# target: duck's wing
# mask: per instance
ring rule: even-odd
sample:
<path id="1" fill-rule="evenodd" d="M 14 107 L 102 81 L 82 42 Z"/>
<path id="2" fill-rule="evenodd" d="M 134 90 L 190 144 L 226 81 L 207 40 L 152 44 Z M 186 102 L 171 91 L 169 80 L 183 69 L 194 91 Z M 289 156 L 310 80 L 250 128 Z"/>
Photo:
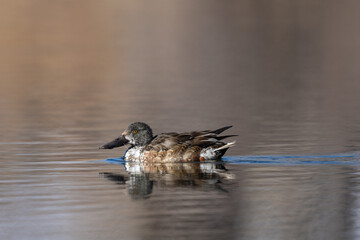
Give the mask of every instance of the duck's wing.
<path id="1" fill-rule="evenodd" d="M 147 150 L 154 150 L 158 151 L 170 149 L 180 145 L 186 145 L 190 147 L 193 146 L 198 146 L 202 148 L 211 146 L 215 145 L 216 146 L 221 146 L 225 144 L 219 141 L 229 137 L 238 136 L 236 135 L 229 135 L 219 136 L 217 135 L 228 129 L 232 127 L 230 126 L 225 127 L 214 130 L 194 131 L 190 132 L 178 133 L 173 132 L 167 133 L 163 133 L 155 137 L 152 141 L 147 147 Z"/>
<path id="2" fill-rule="evenodd" d="M 200 159 L 202 150 L 206 152 L 210 151 L 209 159 L 221 157 L 230 146 L 234 145 L 234 142 L 228 144 L 221 141 L 222 139 L 236 135 L 217 136 L 222 132 L 231 127 L 225 127 L 215 130 L 196 131 L 183 133 L 164 133 L 157 135 L 145 149 L 144 154 L 144 158 L 154 162 L 167 162 L 190 161 L 197 161 Z"/>
<path id="3" fill-rule="evenodd" d="M 227 126 L 215 130 L 195 131 L 189 133 L 187 133 L 193 137 L 190 141 L 191 145 L 196 146 L 203 148 L 211 146 L 221 146 L 225 144 L 219 141 L 229 137 L 238 136 L 236 135 L 227 135 L 219 136 L 219 134 L 232 127 L 233 126 Z"/>
<path id="4" fill-rule="evenodd" d="M 150 142 L 146 148 L 146 150 L 151 151 L 164 151 L 168 150 L 181 143 L 178 133 L 172 133 L 163 133 L 158 135 Z"/>
<path id="5" fill-rule="evenodd" d="M 184 133 L 182 134 L 188 134 L 193 136 L 193 137 L 206 135 L 207 134 L 216 136 L 220 134 L 226 130 L 232 127 L 233 126 L 225 126 L 227 127 L 223 127 L 215 130 L 207 130 L 199 131 L 195 131 Z"/>

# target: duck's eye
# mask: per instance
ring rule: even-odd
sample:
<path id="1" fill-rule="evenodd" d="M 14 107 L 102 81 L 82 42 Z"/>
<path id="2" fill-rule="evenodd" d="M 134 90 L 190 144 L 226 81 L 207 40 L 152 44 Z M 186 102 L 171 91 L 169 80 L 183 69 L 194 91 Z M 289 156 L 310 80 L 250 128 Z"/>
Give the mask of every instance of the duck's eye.
<path id="1" fill-rule="evenodd" d="M 136 130 L 131 131 L 135 134 L 139 131 L 137 130 Z"/>

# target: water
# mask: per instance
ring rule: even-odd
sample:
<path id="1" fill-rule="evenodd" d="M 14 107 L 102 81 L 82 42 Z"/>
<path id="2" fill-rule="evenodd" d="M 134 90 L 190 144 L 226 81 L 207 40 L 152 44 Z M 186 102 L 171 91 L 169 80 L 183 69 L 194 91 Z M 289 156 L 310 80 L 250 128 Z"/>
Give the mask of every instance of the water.
<path id="1" fill-rule="evenodd" d="M 358 239 L 360 235 L 360 100 L 359 62 L 360 56 L 359 3 L 352 1 L 241 1 L 147 1 L 54 1 L 4 0 L 0 12 L 0 111 L 0 239 L 271 239 Z M 126 149 L 98 150 L 99 146 L 116 137 L 133 121 L 146 121 L 155 132 L 201 130 L 233 125 L 227 132 L 238 135 L 237 144 L 220 163 L 196 163 L 141 166 L 120 160 Z"/>

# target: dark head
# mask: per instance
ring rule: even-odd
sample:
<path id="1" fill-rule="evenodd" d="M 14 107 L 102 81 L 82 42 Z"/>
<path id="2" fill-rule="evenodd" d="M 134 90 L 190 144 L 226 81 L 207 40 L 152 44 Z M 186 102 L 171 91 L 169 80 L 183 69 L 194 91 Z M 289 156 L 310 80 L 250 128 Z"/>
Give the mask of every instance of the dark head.
<path id="1" fill-rule="evenodd" d="M 130 124 L 126 130 L 122 133 L 122 135 L 110 142 L 100 147 L 100 148 L 107 149 L 111 149 L 113 148 L 122 146 L 128 143 L 134 146 L 145 146 L 151 142 L 153 138 L 152 131 L 152 130 L 147 124 L 140 122 L 136 122 L 131 124 Z"/>

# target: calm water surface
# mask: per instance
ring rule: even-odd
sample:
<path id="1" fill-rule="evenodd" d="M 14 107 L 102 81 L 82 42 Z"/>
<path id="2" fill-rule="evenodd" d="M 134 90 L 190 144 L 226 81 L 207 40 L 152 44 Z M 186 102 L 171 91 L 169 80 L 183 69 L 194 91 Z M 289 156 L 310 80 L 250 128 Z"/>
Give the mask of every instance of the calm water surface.
<path id="1" fill-rule="evenodd" d="M 0 10 L 0 111 L 0 239 L 298 239 L 358 239 L 360 235 L 360 71 L 358 65 L 360 58 L 359 3 L 352 1 L 229 1 L 225 3 L 217 1 L 99 1 L 5 1 Z M 133 121 L 144 121 L 151 125 L 155 132 L 213 129 L 228 125 L 235 126 L 227 132 L 236 135 L 237 146 L 229 150 L 223 162 L 141 165 L 123 162 L 120 158 L 125 149 L 99 150 L 98 146 L 116 137 Z"/>

